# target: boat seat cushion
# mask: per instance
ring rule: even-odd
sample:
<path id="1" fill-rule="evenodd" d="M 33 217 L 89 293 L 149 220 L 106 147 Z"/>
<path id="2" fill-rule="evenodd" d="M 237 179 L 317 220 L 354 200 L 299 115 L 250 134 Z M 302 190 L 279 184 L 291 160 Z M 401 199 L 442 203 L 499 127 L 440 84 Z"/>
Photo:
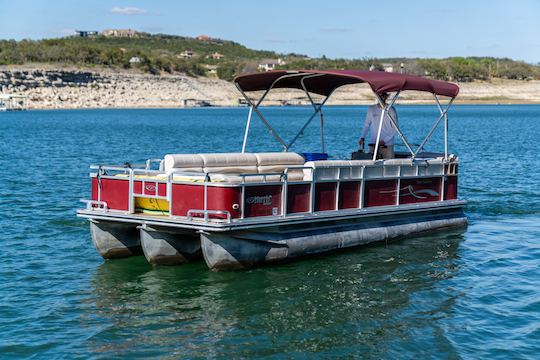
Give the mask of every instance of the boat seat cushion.
<path id="1" fill-rule="evenodd" d="M 305 162 L 304 158 L 300 155 L 296 153 L 284 152 L 272 152 L 270 153 L 255 153 L 258 164 L 258 173 L 283 173 L 288 167 L 295 166 L 303 166 Z M 301 169 L 292 169 L 288 171 L 288 177 L 289 181 L 298 181 L 299 177 L 303 177 L 303 173 Z"/>
<path id="2" fill-rule="evenodd" d="M 164 156 L 164 171 L 168 173 L 172 171 L 172 169 L 181 169 L 185 171 L 198 172 L 202 172 L 204 164 L 203 158 L 197 154 L 169 154 Z"/>
<path id="3" fill-rule="evenodd" d="M 213 153 L 211 154 L 199 154 L 203 160 L 204 164 L 203 171 L 209 173 L 224 173 L 228 174 L 233 173 L 257 173 L 257 160 L 254 154 L 242 153 Z"/>
<path id="4" fill-rule="evenodd" d="M 164 170 L 168 173 L 174 170 L 176 171 L 230 174 L 280 173 L 284 172 L 287 167 L 294 166 L 303 165 L 305 161 L 303 157 L 297 153 L 277 152 L 271 153 L 221 153 L 199 154 L 170 154 L 165 156 L 164 163 Z M 293 178 L 297 181 L 298 176 L 302 174 L 302 170 L 291 170 L 289 173 L 289 179 Z"/>
<path id="5" fill-rule="evenodd" d="M 257 159 L 255 155 L 250 153 L 212 153 L 210 154 L 197 154 L 202 158 L 204 163 L 204 167 L 225 167 L 232 166 L 230 167 L 241 166 L 257 166 Z"/>
<path id="6" fill-rule="evenodd" d="M 206 173 L 212 173 L 235 174 L 257 174 L 257 166 L 228 165 L 230 166 L 222 166 L 204 167 L 203 170 Z"/>
<path id="7" fill-rule="evenodd" d="M 303 157 L 299 154 L 290 152 L 270 152 L 266 153 L 255 153 L 257 160 L 257 165 L 261 167 L 262 166 L 279 165 L 303 165 L 305 161 Z"/>

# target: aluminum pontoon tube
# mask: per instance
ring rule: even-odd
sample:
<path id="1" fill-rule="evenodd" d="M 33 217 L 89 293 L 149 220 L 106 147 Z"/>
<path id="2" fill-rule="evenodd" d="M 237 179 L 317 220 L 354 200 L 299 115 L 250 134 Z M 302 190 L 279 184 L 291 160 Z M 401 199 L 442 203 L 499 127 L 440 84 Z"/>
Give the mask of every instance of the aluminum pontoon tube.
<path id="1" fill-rule="evenodd" d="M 200 238 L 195 232 L 182 229 L 168 229 L 157 227 L 139 226 L 140 236 L 143 253 L 150 264 L 157 265 L 178 265 L 202 258 L 201 253 Z"/>
<path id="2" fill-rule="evenodd" d="M 119 222 L 102 221 L 91 219 L 89 223 L 92 241 L 99 254 L 105 259 L 123 258 L 142 254 L 142 250 L 140 242 L 139 235 L 136 224 Z"/>
<path id="3" fill-rule="evenodd" d="M 239 270 L 314 254 L 350 247 L 358 246 L 376 242 L 395 239 L 417 233 L 452 228 L 463 227 L 467 226 L 467 219 L 464 215 L 462 209 L 454 209 L 438 213 L 429 213 L 410 215 L 394 215 L 381 218 L 364 219 L 363 221 L 338 224 L 329 223 L 328 226 L 321 226 L 316 229 L 304 230 L 291 228 L 285 229 L 279 227 L 267 232 L 253 232 L 241 231 L 226 233 L 201 233 L 201 245 L 204 258 L 209 268 L 215 271 Z"/>

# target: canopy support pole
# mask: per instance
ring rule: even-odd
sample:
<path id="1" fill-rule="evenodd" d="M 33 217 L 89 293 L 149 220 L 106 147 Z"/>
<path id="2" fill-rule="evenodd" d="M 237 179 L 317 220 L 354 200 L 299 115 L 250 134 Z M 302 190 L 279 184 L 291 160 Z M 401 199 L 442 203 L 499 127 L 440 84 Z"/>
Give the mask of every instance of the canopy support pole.
<path id="1" fill-rule="evenodd" d="M 318 114 L 320 114 L 320 128 L 321 146 L 321 152 L 324 153 L 325 153 L 324 133 L 324 120 L 322 111 Z"/>
<path id="2" fill-rule="evenodd" d="M 399 128 L 398 124 L 389 111 L 388 114 L 391 123 L 403 143 L 407 148 L 409 152 L 410 152 L 412 156 L 414 153 L 410 144 L 403 133 Z M 378 101 L 381 106 L 384 107 L 385 105 L 382 100 L 379 96 L 378 94 L 375 94 Z M 400 91 L 399 90 L 394 97 L 394 102 L 398 97 L 400 93 Z M 388 111 L 390 108 L 389 106 Z"/>
<path id="3" fill-rule="evenodd" d="M 451 105 L 455 98 L 451 99 L 444 109 L 441 105 L 437 95 L 433 94 L 437 107 L 440 113 L 440 115 L 436 121 L 435 121 L 430 130 L 424 139 L 413 154 L 412 158 L 414 159 L 423 148 L 424 146 L 431 137 L 442 119 L 444 118 L 444 136 L 445 156 L 446 160 L 448 156 L 448 145 L 447 128 L 448 124 L 447 117 L 447 113 Z"/>
<path id="4" fill-rule="evenodd" d="M 302 134 L 305 129 L 320 111 L 320 110 L 326 102 L 330 95 L 329 95 L 318 105 L 316 105 L 315 110 L 314 112 L 302 127 L 300 130 L 291 141 L 287 146 L 288 150 L 296 141 Z"/>
<path id="5" fill-rule="evenodd" d="M 305 75 L 301 73 L 296 73 L 292 74 L 287 74 L 280 77 L 275 80 L 274 81 L 269 88 L 265 90 L 265 91 L 255 105 L 253 102 L 241 88 L 238 83 L 234 82 L 236 87 L 245 99 L 250 107 L 250 111 L 248 115 L 248 119 L 246 127 L 242 149 L 242 152 L 244 152 L 247 144 L 247 140 L 249 132 L 249 128 L 251 123 L 252 114 L 254 111 L 268 129 L 270 133 L 283 147 L 286 152 L 288 149 L 287 145 L 285 142 L 279 135 L 275 130 L 269 123 L 262 114 L 258 108 L 269 92 L 280 80 L 291 77 L 295 77 Z"/>
<path id="6" fill-rule="evenodd" d="M 448 118 L 446 113 L 445 112 L 444 121 L 444 139 L 445 155 L 444 160 L 447 161 L 448 159 Z"/>
<path id="7" fill-rule="evenodd" d="M 249 110 L 248 117 L 248 118 L 245 131 L 243 143 L 242 148 L 242 153 L 245 153 L 247 142 L 250 126 L 253 112 L 253 108 L 251 105 Z"/>
<path id="8" fill-rule="evenodd" d="M 444 136 L 445 156 L 445 161 L 449 160 L 448 159 L 448 117 L 447 113 L 449 109 L 455 98 L 454 96 L 448 103 L 444 112 Z M 437 98 L 436 95 L 434 95 L 437 101 L 438 106 L 440 112 L 441 108 L 441 107 Z"/>
<path id="9" fill-rule="evenodd" d="M 408 148 L 409 146 L 407 141 L 399 129 L 399 128 L 395 121 L 389 112 L 390 108 L 392 107 L 399 96 L 400 92 L 399 90 L 393 97 L 389 103 L 390 104 L 385 104 L 380 97 L 379 94 L 375 93 L 379 105 L 383 107 L 383 111 L 381 113 L 379 126 L 377 134 L 376 142 L 374 148 L 373 161 L 375 161 L 378 155 L 378 151 L 382 128 L 383 123 L 385 114 L 388 113 L 391 123 L 401 138 L 401 140 L 405 143 Z M 412 148 L 411 151 L 412 154 Z"/>
<path id="10" fill-rule="evenodd" d="M 301 79 L 301 84 L 304 91 L 314 109 L 314 113 L 313 114 L 304 125 L 298 133 L 293 139 L 287 147 L 290 148 L 317 114 L 318 112 L 320 116 L 320 130 L 321 152 L 323 153 L 325 152 L 324 133 L 324 118 L 322 110 L 322 107 L 326 102 L 332 93 L 328 94 L 323 101 L 319 104 L 315 103 L 307 88 L 305 84 L 305 80 L 308 79 L 318 77 L 323 75 L 321 74 L 316 74 L 314 75 L 306 76 Z"/>

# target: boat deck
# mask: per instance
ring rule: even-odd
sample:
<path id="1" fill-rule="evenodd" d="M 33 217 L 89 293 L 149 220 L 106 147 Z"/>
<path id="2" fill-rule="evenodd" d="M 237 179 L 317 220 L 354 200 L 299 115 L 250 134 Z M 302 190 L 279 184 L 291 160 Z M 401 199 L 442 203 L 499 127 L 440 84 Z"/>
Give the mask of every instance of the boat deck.
<path id="1" fill-rule="evenodd" d="M 97 166 L 92 174 L 92 200 L 86 200 L 87 208 L 78 212 L 81 217 L 114 221 L 202 229 L 224 229 L 267 226 L 273 223 L 284 223 L 314 221 L 399 212 L 422 211 L 429 208 L 438 209 L 450 206 L 463 206 L 463 202 L 457 201 L 457 157 L 446 160 L 441 157 L 429 159 L 352 160 L 333 160 L 305 162 L 300 155 L 292 153 L 232 154 L 166 155 L 164 170 L 152 171 L 148 167 L 138 169 L 108 166 Z M 161 210 L 158 214 L 144 213 L 145 210 Z M 252 173 L 235 173 L 240 171 L 251 171 Z M 294 160 L 295 164 L 286 164 Z"/>
<path id="2" fill-rule="evenodd" d="M 391 216 L 395 214 L 410 214 L 429 211 L 433 212 L 459 209 L 466 205 L 466 200 L 448 200 L 442 202 L 438 202 L 392 206 L 383 206 L 372 208 L 333 211 L 299 214 L 291 214 L 285 217 L 281 216 L 271 216 L 230 220 L 220 219 L 211 219 L 180 217 L 172 217 L 168 215 L 159 215 L 140 213 L 130 213 L 111 210 L 107 211 L 90 209 L 78 210 L 78 216 L 90 219 L 131 223 L 143 225 L 161 226 L 175 228 L 183 228 L 199 230 L 216 231 L 220 232 L 225 231 L 284 225 L 289 225 L 310 222 L 318 222 L 333 221 L 345 219 L 355 219 L 370 218 L 380 216 Z"/>

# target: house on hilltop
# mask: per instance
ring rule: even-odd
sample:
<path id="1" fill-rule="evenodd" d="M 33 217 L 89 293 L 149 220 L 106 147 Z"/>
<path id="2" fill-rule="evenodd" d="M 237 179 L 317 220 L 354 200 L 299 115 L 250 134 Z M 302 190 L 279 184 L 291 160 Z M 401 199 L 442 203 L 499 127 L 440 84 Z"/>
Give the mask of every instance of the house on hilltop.
<path id="1" fill-rule="evenodd" d="M 261 71 L 270 71 L 275 70 L 277 66 L 287 65 L 285 64 L 287 63 L 280 58 L 276 59 L 265 59 L 261 61 L 258 66 L 258 70 Z"/>
<path id="2" fill-rule="evenodd" d="M 98 31 L 90 30 L 75 30 L 75 36 L 82 37 L 93 37 L 98 35 Z"/>
<path id="3" fill-rule="evenodd" d="M 392 72 L 394 71 L 393 64 L 389 63 L 383 63 L 381 64 L 371 64 L 369 68 L 369 71 L 377 71 Z"/>
<path id="4" fill-rule="evenodd" d="M 196 40 L 201 41 L 205 41 L 207 42 L 212 40 L 212 38 L 206 35 L 200 35 L 196 37 Z"/>
<path id="5" fill-rule="evenodd" d="M 383 71 L 388 72 L 392 72 L 394 71 L 393 64 L 389 63 L 382 63 L 381 66 L 383 70 Z"/>
<path id="6" fill-rule="evenodd" d="M 194 56 L 194 52 L 189 50 L 185 50 L 176 56 L 179 58 L 186 59 L 192 58 Z"/>
<path id="7" fill-rule="evenodd" d="M 224 58 L 226 56 L 217 52 L 213 52 L 215 53 L 206 56 L 207 60 L 209 58 L 211 58 L 215 60 L 220 60 Z"/>
<path id="8" fill-rule="evenodd" d="M 101 35 L 107 37 L 125 37 L 129 38 L 136 37 L 140 34 L 139 33 L 132 29 L 106 29 L 101 32 Z"/>

